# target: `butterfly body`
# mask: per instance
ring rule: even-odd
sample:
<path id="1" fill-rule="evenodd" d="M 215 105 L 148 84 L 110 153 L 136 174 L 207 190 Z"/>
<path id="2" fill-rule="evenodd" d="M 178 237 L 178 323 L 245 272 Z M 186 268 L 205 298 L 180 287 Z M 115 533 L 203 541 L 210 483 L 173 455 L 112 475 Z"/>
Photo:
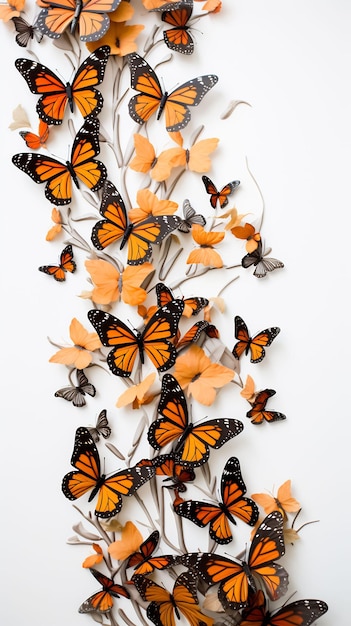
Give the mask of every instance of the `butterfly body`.
<path id="1" fill-rule="evenodd" d="M 252 337 L 250 337 L 247 326 L 244 321 L 240 316 L 236 316 L 234 321 L 235 327 L 235 336 L 238 341 L 235 345 L 232 352 L 235 358 L 239 359 L 242 354 L 246 355 L 250 354 L 250 361 L 253 363 L 257 363 L 262 361 L 265 355 L 265 348 L 269 346 L 280 332 L 280 328 L 276 327 L 271 327 L 264 330 Z"/>
<path id="2" fill-rule="evenodd" d="M 120 0 L 40 0 L 40 6 L 43 7 L 39 14 L 37 23 L 40 30 L 43 34 L 53 38 L 59 38 L 67 28 L 72 35 L 79 29 L 80 40 L 86 42 L 95 41 L 103 37 L 110 25 L 110 20 L 107 13 L 114 11 L 120 3 Z"/>

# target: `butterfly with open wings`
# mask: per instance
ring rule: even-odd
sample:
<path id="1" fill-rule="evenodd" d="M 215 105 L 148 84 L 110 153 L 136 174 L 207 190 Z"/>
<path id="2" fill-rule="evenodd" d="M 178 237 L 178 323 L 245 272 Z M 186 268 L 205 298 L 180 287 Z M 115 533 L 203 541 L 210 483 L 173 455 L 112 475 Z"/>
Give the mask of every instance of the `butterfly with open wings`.
<path id="1" fill-rule="evenodd" d="M 60 260 L 58 265 L 48 265 L 40 266 L 38 270 L 53 277 L 56 281 L 61 282 L 65 281 L 66 277 L 66 272 L 74 273 L 76 270 L 76 264 L 73 258 L 73 252 L 72 245 L 68 244 L 62 251 L 60 255 Z"/>
<path id="2" fill-rule="evenodd" d="M 317 619 L 326 613 L 328 609 L 328 605 L 323 601 L 312 599 L 300 599 L 288 604 L 284 604 L 281 608 L 271 611 L 267 609 L 267 602 L 262 590 L 258 590 L 253 596 L 248 607 L 244 609 L 243 608 L 241 626 L 290 626 L 294 625 L 303 626 L 309 626 Z"/>
<path id="3" fill-rule="evenodd" d="M 250 335 L 247 326 L 244 321 L 240 316 L 235 316 L 234 325 L 235 323 L 235 338 L 239 340 L 234 346 L 232 352 L 235 358 L 238 359 L 244 354 L 246 355 L 250 354 L 250 359 L 251 363 L 258 363 L 262 361 L 265 356 L 265 348 L 269 347 L 280 331 L 280 327 L 271 327 L 263 330 L 252 337 Z"/>
<path id="4" fill-rule="evenodd" d="M 240 184 L 240 180 L 235 180 L 228 183 L 220 189 L 218 189 L 211 179 L 203 174 L 202 179 L 204 184 L 206 192 L 210 195 L 210 203 L 213 209 L 215 209 L 218 202 L 220 208 L 224 208 L 228 203 L 228 196 L 232 194 L 236 190 Z"/>
<path id="5" fill-rule="evenodd" d="M 87 394 L 92 397 L 94 397 L 96 393 L 96 390 L 93 384 L 90 383 L 88 379 L 83 370 L 76 369 L 77 385 L 72 385 L 64 387 L 56 391 L 54 395 L 55 397 L 59 397 L 71 402 L 76 407 L 82 407 L 86 405 L 86 401 L 85 396 Z"/>
<path id="6" fill-rule="evenodd" d="M 101 39 L 108 29 L 110 24 L 110 19 L 108 13 L 116 10 L 122 0 L 37 0 L 37 4 L 42 8 L 39 14 L 37 22 L 38 27 L 43 34 L 52 38 L 58 38 L 69 28 L 70 33 L 74 35 L 77 29 L 79 33 L 80 40 L 84 42 L 89 42 Z"/>
<path id="7" fill-rule="evenodd" d="M 102 589 L 92 595 L 86 600 L 81 605 L 78 609 L 79 613 L 88 613 L 92 612 L 105 613 L 109 612 L 113 606 L 113 597 L 121 597 L 129 598 L 130 595 L 127 589 L 123 586 L 116 583 L 104 574 L 93 568 L 90 568 L 90 571 L 96 579 L 102 586 Z"/>
<path id="8" fill-rule="evenodd" d="M 133 567 L 134 569 L 132 581 L 136 575 L 143 574 L 148 574 L 154 571 L 155 569 L 162 570 L 176 563 L 176 558 L 172 555 L 165 555 L 155 556 L 154 553 L 158 546 L 160 538 L 159 531 L 155 530 L 148 537 L 139 547 L 139 549 L 129 556 L 126 566 L 128 568 Z"/>

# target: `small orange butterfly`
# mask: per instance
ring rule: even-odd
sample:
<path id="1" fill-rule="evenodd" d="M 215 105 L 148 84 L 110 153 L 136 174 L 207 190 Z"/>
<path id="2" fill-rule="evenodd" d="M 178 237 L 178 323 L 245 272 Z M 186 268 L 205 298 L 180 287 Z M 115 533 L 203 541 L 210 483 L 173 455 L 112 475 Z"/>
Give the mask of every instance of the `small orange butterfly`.
<path id="1" fill-rule="evenodd" d="M 74 273 L 76 270 L 76 264 L 73 258 L 73 252 L 72 245 L 67 245 L 62 251 L 60 255 L 60 261 L 58 265 L 46 265 L 38 267 L 39 270 L 53 277 L 56 281 L 62 282 L 66 280 L 66 272 Z"/>
<path id="2" fill-rule="evenodd" d="M 97 612 L 106 613 L 113 607 L 113 596 L 118 598 L 121 596 L 126 598 L 130 597 L 129 593 L 126 588 L 119 584 L 114 583 L 114 581 L 102 573 L 90 567 L 90 571 L 102 586 L 101 590 L 95 593 L 82 603 L 78 610 L 81 613 Z"/>
<path id="3" fill-rule="evenodd" d="M 40 118 L 39 123 L 38 135 L 29 131 L 20 131 L 20 135 L 24 140 L 28 148 L 36 150 L 42 147 L 46 148 L 46 142 L 49 136 L 49 127 L 47 123 Z"/>

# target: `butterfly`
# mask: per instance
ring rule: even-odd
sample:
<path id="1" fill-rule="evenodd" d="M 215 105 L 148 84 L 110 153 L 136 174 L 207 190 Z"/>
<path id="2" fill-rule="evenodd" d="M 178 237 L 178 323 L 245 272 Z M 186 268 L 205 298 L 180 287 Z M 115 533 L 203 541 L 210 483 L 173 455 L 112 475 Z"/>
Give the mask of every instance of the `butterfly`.
<path id="1" fill-rule="evenodd" d="M 233 540 L 228 521 L 236 525 L 235 516 L 251 526 L 254 526 L 258 519 L 259 511 L 255 502 L 251 499 L 243 496 L 246 492 L 246 487 L 242 477 L 239 460 L 235 457 L 230 457 L 226 463 L 221 478 L 221 495 L 222 501 L 217 504 L 215 504 L 193 500 L 184 501 L 174 505 L 175 512 L 180 516 L 188 519 L 198 526 L 202 528 L 209 524 L 210 526 L 209 532 L 211 539 L 220 544 L 226 544 Z"/>
<path id="2" fill-rule="evenodd" d="M 29 131 L 20 131 L 19 134 L 24 140 L 28 148 L 36 150 L 42 147 L 46 147 L 45 144 L 48 138 L 49 134 L 49 127 L 47 123 L 42 120 L 39 120 L 39 124 L 38 135 Z"/>
<path id="3" fill-rule="evenodd" d="M 230 182 L 223 187 L 219 191 L 210 178 L 204 175 L 203 174 L 202 178 L 206 191 L 210 196 L 210 204 L 214 210 L 219 202 L 220 208 L 225 207 L 228 203 L 228 196 L 232 194 L 235 190 L 240 185 L 240 181 L 236 180 Z"/>
<path id="4" fill-rule="evenodd" d="M 152 463 L 156 470 L 155 475 L 167 476 L 163 482 L 171 481 L 171 485 L 164 485 L 169 489 L 175 489 L 179 492 L 185 492 L 187 488 L 185 483 L 195 481 L 195 473 L 192 467 L 188 467 L 179 463 L 175 454 L 171 453 L 169 454 L 159 455 L 152 460 Z"/>
<path id="5" fill-rule="evenodd" d="M 88 42 L 95 41 L 103 37 L 109 28 L 110 22 L 108 14 L 116 9 L 122 0 L 38 0 L 39 7 L 43 7 L 39 14 L 37 22 L 38 27 L 43 34 L 53 38 L 59 38 L 68 27 L 70 28 L 70 33 L 74 34 L 78 26 L 80 39 L 84 42 Z"/>
<path id="6" fill-rule="evenodd" d="M 81 613 L 87 613 L 97 611 L 95 612 L 105 613 L 111 610 L 113 606 L 113 596 L 118 598 L 121 596 L 127 598 L 131 596 L 125 587 L 119 584 L 114 583 L 114 581 L 102 573 L 90 567 L 90 571 L 102 586 L 101 590 L 95 593 L 82 603 L 78 610 Z"/>
<path id="7" fill-rule="evenodd" d="M 190 344 L 197 342 L 203 332 L 208 336 L 212 338 L 219 338 L 218 330 L 216 328 L 213 324 L 211 324 L 205 320 L 199 320 L 188 329 L 176 342 L 176 345 L 178 352 L 180 348 L 184 348 Z"/>
<path id="8" fill-rule="evenodd" d="M 141 574 L 148 574 L 154 571 L 155 569 L 160 570 L 164 569 L 175 563 L 175 558 L 171 555 L 152 556 L 158 545 L 160 537 L 159 532 L 155 529 L 145 541 L 141 543 L 139 550 L 135 551 L 128 559 L 126 567 L 133 567 L 134 569 L 132 580 L 134 580 L 134 576 Z"/>
<path id="9" fill-rule="evenodd" d="M 139 172 L 145 173 L 149 172 L 152 179 L 158 182 L 162 182 L 169 178 L 173 166 L 172 159 L 175 154 L 177 154 L 178 148 L 172 148 L 162 151 L 157 157 L 154 147 L 147 137 L 144 136 L 139 133 L 135 133 L 133 138 L 134 142 L 135 154 L 134 158 L 130 161 L 129 166 L 132 169 Z"/>
<path id="10" fill-rule="evenodd" d="M 157 75 L 144 58 L 135 53 L 130 53 L 127 58 L 131 73 L 131 87 L 140 93 L 131 98 L 129 102 L 129 114 L 136 123 L 143 124 L 157 111 L 158 120 L 164 110 L 165 116 L 166 131 L 171 132 L 181 130 L 189 123 L 191 116 L 189 106 L 197 106 L 209 90 L 217 83 L 218 79 L 217 75 L 206 75 L 195 78 L 181 85 L 170 93 L 163 92 Z"/>
<path id="11" fill-rule="evenodd" d="M 301 599 L 285 605 L 278 609 L 272 612 L 266 609 L 266 600 L 262 590 L 258 590 L 254 595 L 253 600 L 248 607 L 243 610 L 242 617 L 241 626 L 290 626 L 295 624 L 299 626 L 309 626 L 317 619 L 326 613 L 328 609 L 328 605 L 324 602 L 320 600 L 308 599 Z"/>
<path id="12" fill-rule="evenodd" d="M 67 245 L 62 251 L 60 255 L 60 260 L 58 265 L 48 265 L 40 266 L 38 270 L 49 275 L 53 277 L 56 281 L 61 282 L 65 281 L 66 276 L 66 272 L 74 273 L 76 270 L 76 264 L 73 258 L 73 252 L 72 245 Z"/>
<path id="13" fill-rule="evenodd" d="M 195 425 L 189 423 L 187 404 L 183 391 L 175 378 L 170 374 L 165 374 L 162 379 L 161 395 L 157 410 L 162 417 L 156 420 L 150 425 L 147 436 L 150 444 L 154 449 L 158 450 L 171 442 L 175 442 L 174 453 L 177 457 L 177 461 L 183 465 L 199 466 L 206 462 L 209 457 L 211 447 L 215 449 L 221 448 L 227 441 L 236 436 L 243 430 L 243 424 L 236 419 L 220 418 L 204 421 Z"/>
<path id="14" fill-rule="evenodd" d="M 95 87 L 103 81 L 105 71 L 110 51 L 110 46 L 101 46 L 85 59 L 78 69 L 71 83 L 65 83 L 52 71 L 47 67 L 30 59 L 20 58 L 15 61 L 15 66 L 27 83 L 31 92 L 40 95 L 36 108 L 39 118 L 50 124 L 62 124 L 67 105 L 73 114 L 75 105 L 84 118 L 97 115 L 101 112 L 103 105 L 103 98 L 101 94 Z"/>
<path id="15" fill-rule="evenodd" d="M 208 299 L 201 297 L 192 297 L 183 299 L 185 307 L 189 307 L 190 311 L 190 315 L 187 315 L 188 318 L 191 315 L 197 315 L 202 309 L 206 307 L 209 303 Z M 174 300 L 174 296 L 172 292 L 165 284 L 161 283 L 157 283 L 156 287 L 157 303 L 159 307 L 163 306 Z"/>
<path id="16" fill-rule="evenodd" d="M 180 300 L 175 300 L 158 309 L 148 322 L 142 331 L 133 331 L 120 320 L 108 313 L 95 309 L 88 312 L 88 317 L 98 334 L 103 345 L 113 347 L 107 357 L 107 362 L 112 373 L 118 376 L 130 377 L 138 354 L 143 365 L 145 353 L 159 372 L 165 371 L 174 365 L 177 353 L 175 348 L 171 341 L 177 331 L 179 321 L 184 308 L 184 303 Z"/>
<path id="17" fill-rule="evenodd" d="M 27 47 L 28 43 L 35 38 L 39 44 L 44 36 L 39 30 L 36 23 L 32 25 L 27 22 L 22 16 L 16 16 L 11 18 L 14 24 L 17 33 L 15 39 L 18 45 L 22 47 Z"/>
<path id="18" fill-rule="evenodd" d="M 280 510 L 285 517 L 287 512 L 297 512 L 301 507 L 300 503 L 291 495 L 291 480 L 287 480 L 278 488 L 276 498 L 272 495 L 262 493 L 258 494 L 252 494 L 252 498 L 261 506 L 263 507 L 266 514 L 278 509 Z"/>
<path id="19" fill-rule="evenodd" d="M 240 609 L 248 605 L 250 590 L 257 591 L 255 577 L 263 584 L 270 599 L 277 600 L 288 590 L 288 575 L 285 569 L 274 561 L 284 555 L 285 549 L 283 530 L 283 517 L 280 512 L 274 511 L 265 518 L 258 528 L 251 544 L 247 561 L 234 561 L 226 557 L 214 554 L 204 554 L 199 563 L 199 572 L 204 581 L 211 586 L 219 583 L 218 594 L 219 599 L 224 608 Z"/>
<path id="20" fill-rule="evenodd" d="M 199 246 L 191 250 L 186 262 L 188 264 L 203 264 L 204 266 L 217 267 L 215 268 L 223 267 L 223 261 L 219 253 L 214 248 L 214 246 L 222 242 L 225 236 L 225 231 L 207 231 L 199 224 L 194 224 L 192 227 L 192 236 L 194 240 Z"/>
<path id="21" fill-rule="evenodd" d="M 91 236 L 92 243 L 97 249 L 102 250 L 117 240 L 121 239 L 120 250 L 128 243 L 127 261 L 128 265 L 138 265 L 149 260 L 152 254 L 152 245 L 161 243 L 165 237 L 179 226 L 180 218 L 172 215 L 152 216 L 136 223 L 128 222 L 127 214 L 123 199 L 115 187 L 110 181 L 106 181 L 103 191 L 100 212 L 105 219 L 98 221 L 93 228 Z"/>
<path id="22" fill-rule="evenodd" d="M 72 402 L 73 406 L 81 407 L 86 405 L 85 395 L 87 394 L 94 397 L 96 393 L 96 389 L 88 380 L 83 370 L 77 369 L 76 368 L 77 386 L 72 385 L 64 387 L 56 391 L 54 395 L 55 397 L 59 397 Z"/>
<path id="23" fill-rule="evenodd" d="M 107 171 L 103 163 L 93 158 L 100 152 L 99 141 L 99 121 L 95 118 L 88 118 L 75 137 L 71 152 L 71 160 L 65 163 L 60 162 L 52 157 L 37 153 L 19 153 L 12 157 L 13 164 L 28 175 L 38 184 L 45 183 L 45 197 L 55 205 L 65 205 L 70 203 L 72 198 L 72 179 L 78 189 L 80 180 L 92 191 L 96 191 L 101 188 L 107 176 Z"/>
<path id="24" fill-rule="evenodd" d="M 265 277 L 267 273 L 279 268 L 284 268 L 284 263 L 277 259 L 270 257 L 264 256 L 268 253 L 268 251 L 263 254 L 262 249 L 262 243 L 260 240 L 256 249 L 252 252 L 245 255 L 242 259 L 241 263 L 244 268 L 248 268 L 254 265 L 255 269 L 253 275 L 259 278 Z"/>
<path id="25" fill-rule="evenodd" d="M 286 416 L 280 412 L 270 410 L 266 410 L 266 404 L 269 398 L 275 395 L 276 391 L 272 389 L 266 389 L 259 392 L 255 395 L 255 399 L 250 404 L 252 405 L 252 409 L 247 412 L 246 416 L 251 419 L 251 423 L 256 424 L 261 424 L 264 420 L 268 422 L 272 422 L 286 419 Z"/>
<path id="26" fill-rule="evenodd" d="M 172 592 L 170 592 L 152 580 L 142 575 L 136 575 L 132 577 L 136 588 L 144 601 L 149 601 L 146 613 L 148 618 L 157 626 L 171 626 L 175 624 L 174 613 L 179 620 L 181 613 L 192 626 L 198 625 L 205 626 L 212 626 L 214 622 L 213 618 L 201 613 L 198 603 L 195 578 L 188 572 L 184 572 L 176 578 Z"/>
<path id="27" fill-rule="evenodd" d="M 177 52 L 189 55 L 193 53 L 194 49 L 194 44 L 193 39 L 189 31 L 190 27 L 188 23 L 191 17 L 193 9 L 193 3 L 185 0 L 182 2 L 165 4 L 160 8 L 155 10 L 162 10 L 161 20 L 172 27 L 164 31 L 163 36 L 167 47 Z"/>
<path id="28" fill-rule="evenodd" d="M 265 355 L 265 348 L 271 345 L 271 344 L 280 331 L 280 328 L 276 327 L 270 327 L 258 333 L 254 336 L 250 337 L 247 326 L 240 316 L 235 316 L 235 338 L 239 340 L 235 345 L 232 351 L 235 358 L 239 359 L 244 352 L 247 356 L 250 352 L 250 359 L 251 363 L 257 363 L 262 361 Z"/>
<path id="29" fill-rule="evenodd" d="M 99 442 L 101 436 L 105 439 L 109 438 L 112 432 L 108 422 L 107 416 L 107 412 L 104 408 L 98 415 L 95 427 L 87 427 L 95 443 Z"/>
<path id="30" fill-rule="evenodd" d="M 203 215 L 197 214 L 195 210 L 191 205 L 188 199 L 185 199 L 183 203 L 183 212 L 184 218 L 178 228 L 178 230 L 184 233 L 188 233 L 191 229 L 193 224 L 198 224 L 205 227 L 206 221 Z"/>
<path id="31" fill-rule="evenodd" d="M 88 501 L 91 502 L 97 494 L 98 498 L 95 508 L 95 516 L 102 518 L 109 518 L 117 514 L 122 508 L 122 496 L 130 496 L 155 474 L 153 468 L 145 465 L 138 465 L 121 470 L 107 477 L 100 472 L 100 457 L 93 438 L 88 429 L 80 426 L 76 431 L 73 454 L 71 460 L 71 465 L 76 469 L 65 475 L 62 481 L 62 490 L 66 498 L 74 500 L 90 492 Z"/>

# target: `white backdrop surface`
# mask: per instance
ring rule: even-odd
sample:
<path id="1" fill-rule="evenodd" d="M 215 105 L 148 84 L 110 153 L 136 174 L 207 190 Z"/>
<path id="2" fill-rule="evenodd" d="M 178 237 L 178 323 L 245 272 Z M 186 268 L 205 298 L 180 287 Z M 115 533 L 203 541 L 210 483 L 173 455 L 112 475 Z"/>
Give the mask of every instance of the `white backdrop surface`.
<path id="1" fill-rule="evenodd" d="M 350 115 L 351 9 L 348 0 L 230 0 L 224 0 L 222 13 L 201 22 L 196 37 L 199 51 L 192 57 L 179 60 L 182 75 L 219 74 L 218 90 L 199 107 L 197 119 L 204 123 L 207 136 L 221 136 L 220 156 L 210 176 L 220 184 L 239 177 L 243 188 L 234 201 L 239 211 L 258 215 L 263 205 L 246 167 L 246 160 L 263 194 L 265 205 L 264 232 L 273 254 L 284 261 L 285 267 L 261 281 L 246 272 L 226 290 L 227 311 L 217 322 L 230 349 L 234 343 L 233 315 L 242 315 L 252 332 L 276 324 L 282 330 L 271 351 L 271 357 L 257 375 L 257 381 L 278 390 L 273 407 L 287 414 L 286 422 L 260 428 L 258 434 L 246 423 L 241 444 L 217 453 L 218 468 L 230 454 L 238 454 L 250 493 L 273 490 L 290 477 L 294 495 L 302 504 L 301 521 L 320 520 L 302 529 L 299 543 L 288 547 L 284 564 L 290 575 L 289 591 L 298 597 L 321 598 L 329 604 L 329 611 L 319 622 L 325 626 L 349 626 L 348 584 L 350 549 L 350 515 L 349 470 L 350 411 L 348 407 L 350 339 L 349 266 L 351 131 Z M 20 137 L 9 129 L 13 109 L 20 103 L 31 113 L 36 102 L 12 62 L 27 53 L 14 44 L 12 29 L 1 24 L 2 71 L 1 126 L 2 210 L 1 278 L 2 305 L 1 328 L 2 362 L 2 505 L 1 528 L 3 564 L 1 615 L 5 625 L 49 626 L 82 625 L 91 618 L 77 614 L 78 605 L 98 587 L 80 567 L 90 548 L 70 546 L 65 543 L 79 517 L 61 491 L 61 478 L 69 470 L 75 430 L 79 425 L 93 424 L 100 409 L 111 407 L 110 420 L 118 436 L 126 438 L 125 423 L 139 423 L 135 414 L 128 417 L 114 407 L 121 388 L 103 376 L 104 391 L 80 413 L 52 396 L 55 390 L 67 383 L 63 366 L 47 363 L 54 350 L 47 337 L 60 344 L 68 340 L 68 324 L 74 315 L 84 322 L 89 303 L 77 297 L 88 285 L 83 265 L 62 287 L 38 271 L 38 266 L 55 259 L 60 248 L 44 241 L 51 222 L 51 208 L 42 189 L 11 164 L 11 156 L 26 149 Z M 245 413 L 232 415 L 231 398 L 223 389 L 211 414 L 242 418 Z M 212 273 L 196 286 L 197 295 L 214 296 L 228 279 L 224 277 L 220 287 Z M 34 49 L 43 63 L 54 69 L 58 58 L 49 40 Z M 226 120 L 219 119 L 231 99 L 247 101 Z M 202 193 L 201 198 L 192 198 L 195 209 L 210 213 L 209 203 Z M 165 83 L 172 84 L 172 72 L 165 66 Z M 207 415 L 207 408 L 196 406 L 197 418 Z M 241 374 L 257 374 L 244 364 Z M 123 510 L 122 522 L 130 515 Z"/>

